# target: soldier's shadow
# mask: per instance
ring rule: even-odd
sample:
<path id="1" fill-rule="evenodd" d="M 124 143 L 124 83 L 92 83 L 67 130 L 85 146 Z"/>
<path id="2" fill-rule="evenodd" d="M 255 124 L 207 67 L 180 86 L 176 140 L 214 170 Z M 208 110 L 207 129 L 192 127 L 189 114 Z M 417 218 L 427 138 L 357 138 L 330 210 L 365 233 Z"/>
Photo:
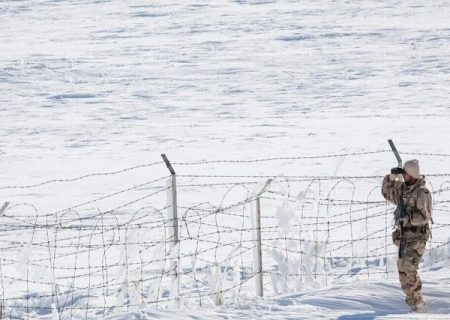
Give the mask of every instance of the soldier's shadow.
<path id="1" fill-rule="evenodd" d="M 378 317 L 382 316 L 386 316 L 392 314 L 404 314 L 404 312 L 393 313 L 391 312 L 374 312 L 370 313 L 359 313 L 348 315 L 344 315 L 337 318 L 337 320 L 351 320 L 355 319 L 362 320 L 372 320 Z"/>

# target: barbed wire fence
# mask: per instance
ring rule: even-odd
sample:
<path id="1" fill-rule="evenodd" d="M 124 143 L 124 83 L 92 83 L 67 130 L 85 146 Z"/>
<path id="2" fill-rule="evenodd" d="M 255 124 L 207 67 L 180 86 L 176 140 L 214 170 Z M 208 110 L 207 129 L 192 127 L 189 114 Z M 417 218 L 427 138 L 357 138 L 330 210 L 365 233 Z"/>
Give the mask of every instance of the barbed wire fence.
<path id="1" fill-rule="evenodd" d="M 0 210 L 0 275 L 2 316 L 13 319 L 27 319 L 47 315 L 57 319 L 94 319 L 120 312 L 134 311 L 149 307 L 206 307 L 234 303 L 244 298 L 310 290 L 341 282 L 396 277 L 395 262 L 397 251 L 391 240 L 393 207 L 381 198 L 380 187 L 382 176 L 329 176 L 241 174 L 210 174 L 204 168 L 210 165 L 259 165 L 266 162 L 358 157 L 387 153 L 391 150 L 299 157 L 283 157 L 248 160 L 220 160 L 170 163 L 168 159 L 112 172 L 89 174 L 75 178 L 55 179 L 33 184 L 0 187 L 3 192 L 25 191 L 25 197 L 33 190 L 54 185 L 59 189 L 69 188 L 74 183 L 97 178 L 114 177 L 138 170 L 155 168 L 159 177 L 116 191 L 97 195 L 66 207 L 44 212 L 28 201 L 6 203 Z M 449 227 L 450 196 L 450 173 L 437 173 L 426 175 L 432 192 L 435 223 L 432 227 L 433 237 L 429 242 L 421 266 L 424 273 L 450 266 L 450 245 L 444 228 Z M 450 157 L 446 154 L 404 153 L 424 157 Z M 170 175 L 160 175 L 168 166 Z M 174 168 L 179 168 L 186 173 L 176 174 Z"/>

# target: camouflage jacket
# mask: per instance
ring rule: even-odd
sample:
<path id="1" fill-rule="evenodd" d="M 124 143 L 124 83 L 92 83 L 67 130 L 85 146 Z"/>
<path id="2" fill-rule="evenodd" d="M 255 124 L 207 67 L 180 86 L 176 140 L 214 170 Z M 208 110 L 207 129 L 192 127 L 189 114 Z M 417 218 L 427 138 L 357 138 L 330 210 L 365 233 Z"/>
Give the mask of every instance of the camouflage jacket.
<path id="1" fill-rule="evenodd" d="M 382 185 L 382 193 L 385 199 L 397 206 L 400 202 L 400 197 L 403 196 L 403 202 L 408 219 L 404 227 L 408 228 L 410 227 L 427 225 L 432 216 L 432 198 L 430 192 L 425 186 L 426 182 L 424 176 L 420 176 L 413 185 L 408 186 L 403 182 L 395 180 L 395 176 L 391 174 L 384 177 Z"/>

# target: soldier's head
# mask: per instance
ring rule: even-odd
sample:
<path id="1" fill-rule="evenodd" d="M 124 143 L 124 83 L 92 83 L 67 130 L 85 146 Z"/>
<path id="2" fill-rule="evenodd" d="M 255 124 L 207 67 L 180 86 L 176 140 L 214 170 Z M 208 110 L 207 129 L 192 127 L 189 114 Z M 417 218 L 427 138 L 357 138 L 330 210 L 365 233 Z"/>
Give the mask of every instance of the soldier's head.
<path id="1" fill-rule="evenodd" d="M 405 183 L 408 185 L 412 184 L 419 178 L 420 174 L 420 170 L 419 161 L 415 159 L 410 160 L 406 161 L 403 167 L 404 171 L 403 176 Z"/>

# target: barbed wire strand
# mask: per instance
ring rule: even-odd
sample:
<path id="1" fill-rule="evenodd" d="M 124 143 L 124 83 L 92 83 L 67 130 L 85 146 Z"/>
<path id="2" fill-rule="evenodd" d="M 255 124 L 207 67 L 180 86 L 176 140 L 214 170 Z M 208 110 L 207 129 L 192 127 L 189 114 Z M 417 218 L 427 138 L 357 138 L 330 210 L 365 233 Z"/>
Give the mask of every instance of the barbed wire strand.
<path id="1" fill-rule="evenodd" d="M 392 211 L 385 200 L 371 199 L 379 188 L 370 178 L 315 179 L 302 181 L 300 177 L 277 177 L 280 181 L 273 184 L 262 198 L 264 204 L 260 229 L 250 225 L 251 209 L 257 197 L 250 190 L 249 186 L 257 181 L 245 181 L 181 184 L 180 188 L 198 188 L 202 191 L 212 186 L 221 194 L 217 206 L 208 200 L 193 205 L 182 204 L 177 207 L 185 212 L 176 220 L 170 216 L 171 204 L 161 205 L 161 198 L 153 196 L 169 191 L 171 187 L 155 186 L 155 191 L 115 205 L 113 209 L 98 209 L 94 213 L 82 212 L 85 206 L 127 191 L 132 191 L 145 186 L 141 185 L 129 188 L 48 214 L 41 214 L 35 205 L 23 203 L 9 206 L 0 218 L 0 247 L 2 251 L 0 270 L 3 312 L 11 318 L 25 318 L 38 310 L 58 313 L 60 318 L 107 316 L 120 309 L 129 311 L 144 304 L 158 306 L 178 301 L 180 297 L 204 305 L 205 298 L 221 304 L 226 295 L 230 299 L 238 299 L 248 282 L 259 273 L 252 271 L 252 253 L 256 247 L 255 231 L 261 231 L 265 260 L 263 275 L 283 278 L 288 289 L 298 283 L 330 283 L 344 278 L 349 279 L 388 277 L 394 274 L 386 265 L 396 254 L 396 249 L 390 242 L 388 218 Z M 430 177 L 442 183 L 432 194 L 438 196 L 433 203 L 436 222 L 433 229 L 438 231 L 450 226 L 447 188 L 446 173 Z M 438 235 L 427 247 L 426 255 L 431 263 L 439 266 L 448 262 L 450 242 Z M 355 199 L 359 180 L 373 186 L 365 199 Z M 177 220 L 179 224 L 179 254 L 169 248 L 173 240 L 173 223 Z M 297 182 L 309 183 L 302 191 L 304 197 L 292 195 L 291 190 Z M 173 297 L 173 279 L 176 275 L 182 278 L 179 297 Z M 170 266 L 172 259 L 178 259 L 180 263 L 179 273 Z M 151 199 L 155 205 L 147 203 L 133 209 L 135 205 Z M 145 184 L 161 182 L 166 176 Z"/>
<path id="2" fill-rule="evenodd" d="M 138 165 L 131 167 L 115 171 L 109 172 L 100 172 L 88 174 L 73 178 L 62 178 L 49 180 L 29 185 L 7 186 L 0 186 L 0 190 L 15 189 L 27 189 L 39 187 L 49 184 L 55 183 L 59 183 L 72 182 L 87 179 L 85 178 L 97 177 L 102 176 L 100 177 L 115 175 L 138 169 L 150 167 L 164 163 L 164 161 L 159 161 L 151 163 Z"/>

